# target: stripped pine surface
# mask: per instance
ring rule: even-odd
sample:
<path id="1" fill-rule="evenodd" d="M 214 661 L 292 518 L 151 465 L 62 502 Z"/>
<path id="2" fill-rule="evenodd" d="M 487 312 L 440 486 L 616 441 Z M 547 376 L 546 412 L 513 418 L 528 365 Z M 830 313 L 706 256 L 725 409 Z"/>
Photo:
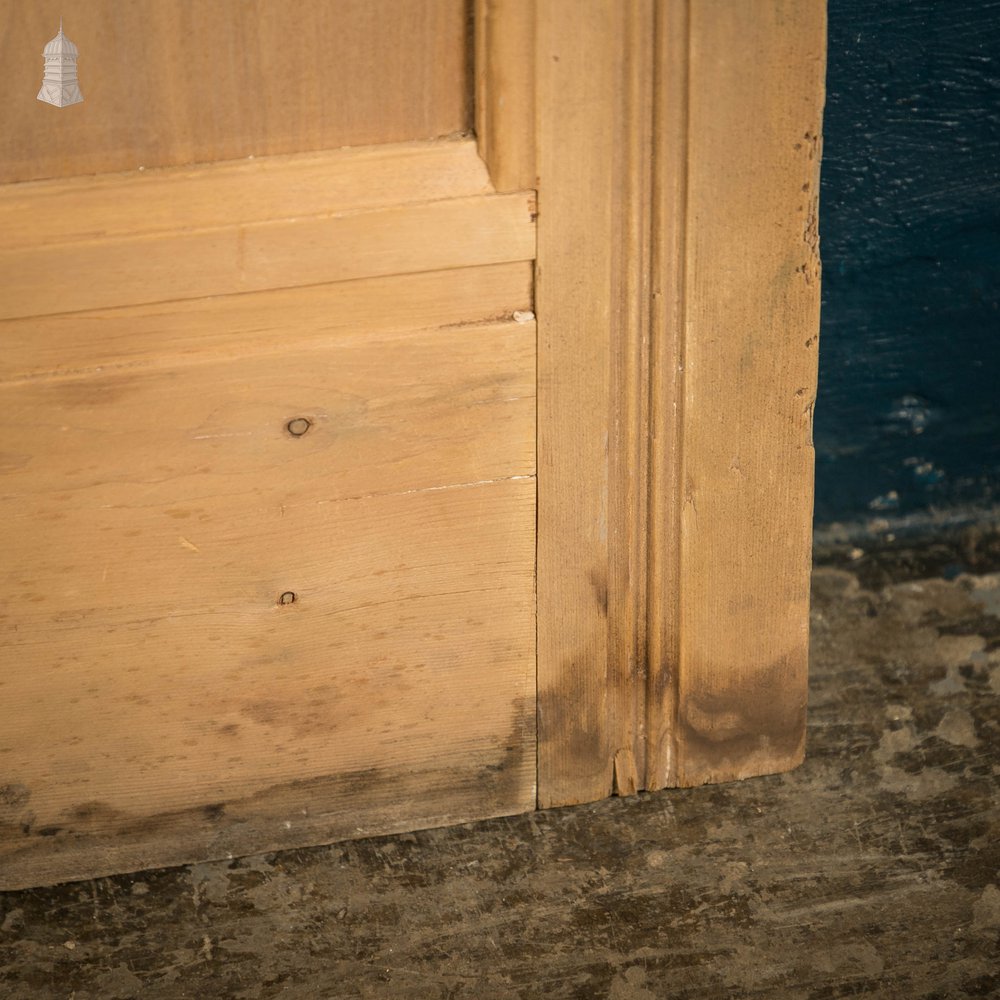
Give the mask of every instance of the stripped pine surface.
<path id="1" fill-rule="evenodd" d="M 48 181 L 0 188 L 0 217 L 10 235 L 0 253 L 0 319 L 56 314 L 406 274 L 534 260 L 534 195 L 530 192 L 495 195 L 472 140 L 344 151 L 152 172 L 150 176 L 133 175 Z"/>
<path id="2" fill-rule="evenodd" d="M 491 179 L 497 191 L 512 191 L 537 188 L 536 147 L 536 73 L 537 13 L 536 0 L 476 0 L 474 10 L 475 39 L 476 131 L 480 156 L 488 166 Z"/>
<path id="3" fill-rule="evenodd" d="M 533 279 L 531 262 L 517 263 L 390 276 L 213 298 L 210 309 L 199 299 L 0 321 L 0 382 L 92 371 L 196 361 L 205 356 L 243 356 L 247 351 L 281 353 L 291 342 L 296 348 L 322 344 L 356 331 L 372 337 L 395 332 L 465 324 L 471 321 L 508 318 L 531 309 Z M 294 317 L 294 331 L 289 327 L 289 316 Z"/>
<path id="4" fill-rule="evenodd" d="M 352 213 L 246 223 L 217 228 L 53 244 L 29 249 L 0 251 L 0 319 L 318 284 L 361 278 L 527 260 L 534 257 L 533 194 L 511 194 L 464 198 Z"/>
<path id="5" fill-rule="evenodd" d="M 10 186 L 0 192 L 0 221 L 13 236 L 0 253 L 0 452 L 6 583 L 0 621 L 19 668 L 0 675 L 11 722 L 0 743 L 0 841 L 5 887 L 405 829 L 673 785 L 689 785 L 785 770 L 801 760 L 805 717 L 812 414 L 819 287 L 815 204 L 823 82 L 824 6 L 753 0 L 741 5 L 643 0 L 477 0 L 476 20 L 478 148 L 469 138 Z"/>
<path id="6" fill-rule="evenodd" d="M 25 185 L 3 204 L 27 245 L 19 259 L 45 265 L 0 278 L 3 414 L 0 439 L 4 659 L 0 787 L 17 789 L 17 806 L 0 820 L 0 886 L 7 888 L 460 821 L 534 808 L 535 796 L 535 326 L 522 315 L 531 309 L 532 194 L 494 195 L 471 143 L 323 156 L 208 168 L 123 181 L 122 213 L 100 233 L 92 229 L 117 189 L 107 178 Z M 247 292 L 218 244 L 239 232 L 241 266 L 254 259 L 265 288 Z M 350 206 L 367 169 L 397 181 Z M 66 190 L 87 191 L 55 241 Z M 281 173 L 301 182 L 283 212 L 276 202 Z M 140 189 L 159 199 L 141 234 L 142 219 Z M 34 204 L 48 236 L 39 240 L 27 224 Z"/>
<path id="7" fill-rule="evenodd" d="M 539 676 L 539 801 L 543 806 L 579 803 L 642 787 L 644 665 L 639 631 L 646 612 L 642 604 L 642 464 L 646 441 L 642 428 L 643 288 L 647 280 L 644 251 L 650 177 L 646 120 L 650 106 L 652 7 L 646 3 L 587 2 L 585 17 L 572 0 L 553 0 L 538 7 L 538 128 L 539 220 L 536 298 L 539 323 L 539 528 L 538 551 Z"/>
<path id="8" fill-rule="evenodd" d="M 169 168 L 0 185 L 0 228 L 8 244 L 24 249 L 68 242 L 242 224 L 250 217 L 259 222 L 483 195 L 492 191 L 489 175 L 471 139 L 430 143 L 407 143 L 270 157 L 181 168 Z"/>
<path id="9" fill-rule="evenodd" d="M 674 4 L 661 7 L 660 62 L 670 72 L 657 113 L 657 213 L 654 248 L 653 433 L 651 508 L 649 761 L 648 788 L 718 782 L 789 769 L 802 761 L 805 739 L 813 482 L 812 416 L 816 389 L 820 291 L 817 207 L 825 44 L 825 7 L 821 3 L 784 5 L 767 0 L 751 0 L 737 5 Z"/>
<path id="10" fill-rule="evenodd" d="M 75 531 L 49 534 L 46 514 L 16 527 L 31 537 L 5 566 L 6 591 L 18 597 L 5 605 L 6 657 L 19 669 L 4 676 L 5 731 L 0 766 L 6 785 L 24 789 L 24 807 L 1 828 L 3 888 L 315 842 L 531 809 L 534 798 L 533 477 L 516 479 L 330 502 L 317 499 L 282 508 L 279 495 L 203 498 L 191 504 L 84 510 L 68 521 Z M 418 778 L 423 787 L 409 800 L 400 792 Z"/>
<path id="11" fill-rule="evenodd" d="M 466 0 L 300 0 L 291 6 L 261 0 L 193 4 L 183 0 L 77 0 L 71 5 L 50 0 L 0 0 L 0 91 L 17 96 L 0 106 L 0 183 L 243 158 L 435 138 L 465 132 L 471 127 L 468 16 Z M 57 110 L 34 100 L 42 80 L 42 48 L 57 32 L 61 19 L 79 51 L 78 72 L 84 103 Z"/>
<path id="12" fill-rule="evenodd" d="M 239 357 L 201 357 L 185 365 L 114 369 L 56 378 L 34 378 L 3 386 L 5 404 L 0 417 L 0 436 L 5 442 L 1 496 L 13 521 L 51 514 L 45 545 L 54 532 L 67 534 L 56 546 L 71 545 L 73 514 L 84 510 L 183 505 L 205 497 L 279 497 L 290 506 L 313 497 L 324 501 L 532 474 L 534 459 L 534 324 L 510 322 L 375 335 L 350 330 L 314 346 Z"/>
<path id="13" fill-rule="evenodd" d="M 816 210 L 825 37 L 825 7 L 754 0 L 743 5 L 553 0 L 537 8 L 537 154 L 539 221 L 536 297 L 539 322 L 539 803 L 570 804 L 621 791 L 727 780 L 789 769 L 802 760 L 805 720 L 812 465 L 811 424 L 816 382 L 819 280 Z"/>
<path id="14" fill-rule="evenodd" d="M 30 790 L 30 804 L 0 838 L 5 886 L 92 875 L 95 853 L 107 850 L 101 871 L 205 857 L 201 831 L 211 831 L 213 856 L 293 842 L 303 843 L 531 808 L 534 802 L 534 325 L 510 322 L 379 336 L 344 335 L 331 346 L 114 374 L 32 379 L 5 386 L 4 594 L 1 612 L 6 661 L 18 667 L 2 676 L 5 724 L 0 769 L 7 783 Z M 405 808 L 380 786 L 399 770 L 423 776 L 431 796 Z M 223 821 L 231 799 L 243 819 Z M 25 422 L 31 418 L 33 452 L 26 451 Z M 481 784 L 460 777 L 473 764 Z M 348 775 L 372 775 L 369 789 Z"/>

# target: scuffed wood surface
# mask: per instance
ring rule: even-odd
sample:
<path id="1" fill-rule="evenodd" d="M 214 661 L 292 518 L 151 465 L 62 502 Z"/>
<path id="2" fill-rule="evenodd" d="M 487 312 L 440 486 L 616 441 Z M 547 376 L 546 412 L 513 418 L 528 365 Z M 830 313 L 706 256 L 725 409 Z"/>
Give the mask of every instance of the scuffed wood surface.
<path id="1" fill-rule="evenodd" d="M 539 468 L 538 563 L 539 803 L 543 806 L 572 804 L 642 787 L 642 652 L 636 644 L 641 608 L 642 564 L 636 561 L 645 438 L 637 408 L 643 397 L 638 348 L 645 334 L 642 292 L 647 270 L 644 249 L 650 175 L 646 136 L 652 96 L 651 4 L 547 0 L 538 7 L 537 73 L 539 210 L 536 300 L 539 326 Z"/>
<path id="2" fill-rule="evenodd" d="M 0 107 L 0 182 L 135 169 L 439 137 L 468 130 L 471 122 L 467 12 L 464 0 L 310 0 L 289 5 L 268 0 L 222 0 L 216 3 L 191 3 L 186 0 L 77 0 L 71 5 L 50 0 L 0 2 L 0 89 L 7 97 Z M 57 32 L 61 15 L 67 35 L 79 48 L 78 71 L 84 102 L 64 110 L 35 101 L 43 71 L 42 48 Z"/>
<path id="3" fill-rule="evenodd" d="M 656 433 L 667 446 L 653 449 L 652 522 L 663 526 L 652 550 L 652 573 L 648 788 L 730 780 L 794 767 L 804 752 L 813 466 L 812 430 L 820 301 L 817 205 L 825 42 L 825 11 L 823 3 L 781 4 L 766 0 L 729 5 L 692 3 L 673 6 L 660 41 L 678 71 L 672 99 L 682 101 L 681 111 L 661 108 L 658 156 L 682 177 L 660 174 L 656 291 L 662 302 L 654 330 Z"/>
<path id="4" fill-rule="evenodd" d="M 0 784 L 26 789 L 25 808 L 7 817 L 0 843 L 4 887 L 343 837 L 530 809 L 534 800 L 534 327 L 511 323 L 377 336 L 351 332 L 311 349 L 114 373 L 27 380 L 5 387 L 4 598 L 0 611 L 6 660 L 18 667 L 3 676 L 4 726 L 0 757 Z M 288 434 L 287 422 L 304 416 L 312 425 L 300 439 Z M 34 414 L 29 452 L 25 415 Z"/>
<path id="5" fill-rule="evenodd" d="M 23 886 L 530 810 L 535 802 L 535 325 L 512 313 L 530 309 L 534 194 L 495 195 L 472 143 L 451 142 L 162 172 L 152 177 L 38 182 L 0 199 L 21 246 L 8 244 L 0 272 L 0 399 L 0 517 L 2 537 L 0 632 L 7 669 L 0 674 L 0 887 Z"/>
<path id="6" fill-rule="evenodd" d="M 534 796 L 533 477 L 331 502 L 323 494 L 281 507 L 281 495 L 201 498 L 185 508 L 156 504 L 81 511 L 69 520 L 73 533 L 40 529 L 52 523 L 44 510 L 33 524 L 16 525 L 27 544 L 14 546 L 4 575 L 17 603 L 4 602 L 5 656 L 19 668 L 3 679 L 5 721 L 0 766 L 5 786 L 18 788 L 19 809 L 6 811 L 0 844 L 3 889 L 204 858 L 531 809 Z M 278 597 L 290 591 L 297 599 L 283 606 Z"/>
<path id="7" fill-rule="evenodd" d="M 539 320 L 539 802 L 548 805 L 582 802 L 611 792 L 725 780 L 786 769 L 801 761 L 804 730 L 812 479 L 811 421 L 816 381 L 819 275 L 816 205 L 823 92 L 824 4 L 785 5 L 766 0 L 743 4 L 554 2 L 538 8 L 537 107 L 539 214 L 536 300 Z"/>

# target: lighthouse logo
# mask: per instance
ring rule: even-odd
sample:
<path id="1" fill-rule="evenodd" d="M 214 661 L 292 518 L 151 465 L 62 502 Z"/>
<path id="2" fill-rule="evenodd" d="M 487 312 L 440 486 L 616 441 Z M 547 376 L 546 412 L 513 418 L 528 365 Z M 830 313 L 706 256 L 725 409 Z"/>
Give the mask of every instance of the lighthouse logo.
<path id="1" fill-rule="evenodd" d="M 77 68 L 78 50 L 76 45 L 64 35 L 61 19 L 58 34 L 46 44 L 43 51 L 44 67 L 44 77 L 37 99 L 58 107 L 63 107 L 82 102 L 83 98 L 77 81 Z"/>

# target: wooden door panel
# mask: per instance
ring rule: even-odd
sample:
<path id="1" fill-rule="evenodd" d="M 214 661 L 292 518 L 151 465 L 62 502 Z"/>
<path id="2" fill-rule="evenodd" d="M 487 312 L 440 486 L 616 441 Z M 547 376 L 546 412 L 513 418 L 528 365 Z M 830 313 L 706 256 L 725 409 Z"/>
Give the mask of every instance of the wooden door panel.
<path id="1" fill-rule="evenodd" d="M 353 773 L 392 783 L 395 770 L 432 776 L 477 766 L 481 783 L 449 797 L 442 780 L 426 824 L 479 815 L 530 809 L 534 798 L 534 324 L 509 321 L 372 336 L 356 331 L 312 349 L 64 377 L 29 378 L 5 387 L 2 600 L 4 721 L 0 765 L 9 801 L 0 825 L 5 877 L 30 881 L 83 876 L 100 846 L 108 872 L 137 864 L 128 837 L 144 859 L 201 857 L 191 825 L 212 817 L 213 851 L 239 850 L 226 832 L 228 803 L 241 802 L 240 843 L 259 845 L 309 841 L 354 833 L 323 818 L 339 810 L 378 829 L 414 809 L 387 806 L 384 793 L 347 786 L 352 806 L 309 790 Z M 274 788 L 288 805 L 280 819 L 266 812 Z M 301 438 L 288 433 L 289 419 L 311 423 Z"/>
<path id="2" fill-rule="evenodd" d="M 204 856 L 189 827 L 210 819 L 214 856 L 353 835 L 357 828 L 390 828 L 398 815 L 429 825 L 531 808 L 534 800 L 533 477 L 509 481 L 281 508 L 262 497 L 211 497 L 188 508 L 101 508 L 83 511 L 54 531 L 45 516 L 17 528 L 29 542 L 7 549 L 3 624 L 17 628 L 6 644 L 2 692 L 5 723 L 0 757 L 7 807 L 0 834 L 5 885 L 90 876 L 94 850 L 106 851 L 105 872 Z M 403 801 L 392 787 L 398 774 L 419 774 L 439 789 L 437 798 Z M 367 787 L 349 781 L 340 797 L 313 794 L 313 784 L 337 783 L 349 775 L 367 775 Z M 442 777 L 472 768 L 479 774 L 480 787 L 451 789 Z M 127 835 L 141 829 L 141 862 Z M 276 816 L 268 812 L 271 797 L 289 802 Z M 186 834 L 175 840 L 177 815 L 187 816 Z M 294 603 L 281 604 L 282 593 L 295 593 Z M 226 816 L 233 801 L 241 818 Z"/>
<path id="3" fill-rule="evenodd" d="M 389 180 L 352 205 L 348 191 L 364 191 L 356 153 L 328 153 L 321 168 L 293 157 L 269 162 L 149 175 L 150 218 L 127 192 L 114 223 L 93 231 L 101 203 L 112 212 L 116 188 L 88 179 L 40 182 L 0 193 L 10 219 L 39 218 L 44 240 L 25 224 L 0 279 L 3 415 L 0 421 L 3 671 L 0 675 L 0 867 L 4 886 L 47 881 L 520 811 L 534 806 L 534 660 L 535 328 L 531 308 L 532 196 L 493 194 L 470 141 L 364 154 L 368 174 Z M 282 213 L 273 196 L 282 170 L 297 190 Z M 255 266 L 264 289 L 245 279 Z M 83 199 L 64 213 L 67 193 Z"/>
<path id="4" fill-rule="evenodd" d="M 188 227 L 169 234 L 101 239 L 82 247 L 77 241 L 35 248 L 0 251 L 0 266 L 9 282 L 0 309 L 2 319 L 306 285 L 465 266 L 470 261 L 487 264 L 529 259 L 534 250 L 530 195 L 516 194 L 444 200 L 343 215 L 326 215 L 195 230 Z M 440 239 L 423 242 L 426 232 L 440 233 Z"/>
<path id="5" fill-rule="evenodd" d="M 298 0 L 293 5 L 275 0 L 131 0 L 31 0 L 0 1 L 0 79 L 5 97 L 0 110 L 0 183 L 13 181 L 226 160 L 312 150 L 427 139 L 465 132 L 470 125 L 469 23 L 465 0 Z M 66 34 L 79 49 L 78 74 L 84 101 L 64 110 L 34 100 L 42 79 L 42 49 L 57 31 L 62 17 Z"/>
<path id="6" fill-rule="evenodd" d="M 335 500 L 533 474 L 534 459 L 534 324 L 509 322 L 377 335 L 355 330 L 310 348 L 197 361 L 178 366 L 124 367 L 80 375 L 25 380 L 5 386 L 0 432 L 6 445 L 1 503 L 11 503 L 12 518 L 42 510 L 68 512 L 114 507 L 190 505 L 215 496 L 273 498 L 282 505 Z"/>

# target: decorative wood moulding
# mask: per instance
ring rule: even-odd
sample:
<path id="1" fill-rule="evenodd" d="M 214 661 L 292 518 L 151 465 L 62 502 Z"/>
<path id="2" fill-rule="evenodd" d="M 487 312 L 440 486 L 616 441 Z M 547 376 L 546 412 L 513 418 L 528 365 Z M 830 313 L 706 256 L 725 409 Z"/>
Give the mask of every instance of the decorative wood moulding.
<path id="1" fill-rule="evenodd" d="M 802 760 L 805 727 L 812 478 L 811 421 L 815 393 L 819 292 L 816 209 L 825 47 L 824 4 L 770 0 L 712 3 L 697 0 L 481 0 L 477 5 L 479 146 L 498 188 L 531 185 L 538 189 L 537 311 L 539 327 L 538 519 L 539 801 L 542 806 L 588 801 L 611 793 L 726 780 L 787 769 Z"/>
<path id="2" fill-rule="evenodd" d="M 0 189 L 0 219 L 8 219 L 19 239 L 0 252 L 0 271 L 3 275 L 2 319 L 104 308 L 525 260 L 534 258 L 533 194 L 483 194 L 486 177 L 471 141 L 372 151 L 352 151 L 210 168 L 193 186 L 194 203 L 189 211 L 186 192 L 191 171 L 162 171 L 160 177 L 132 177 L 117 186 L 103 178 L 37 182 Z M 39 219 L 40 236 L 31 229 L 31 218 Z M 185 192 L 180 209 L 175 195 Z M 102 219 L 113 219 L 107 232 Z M 286 201 L 280 193 L 294 191 Z"/>

